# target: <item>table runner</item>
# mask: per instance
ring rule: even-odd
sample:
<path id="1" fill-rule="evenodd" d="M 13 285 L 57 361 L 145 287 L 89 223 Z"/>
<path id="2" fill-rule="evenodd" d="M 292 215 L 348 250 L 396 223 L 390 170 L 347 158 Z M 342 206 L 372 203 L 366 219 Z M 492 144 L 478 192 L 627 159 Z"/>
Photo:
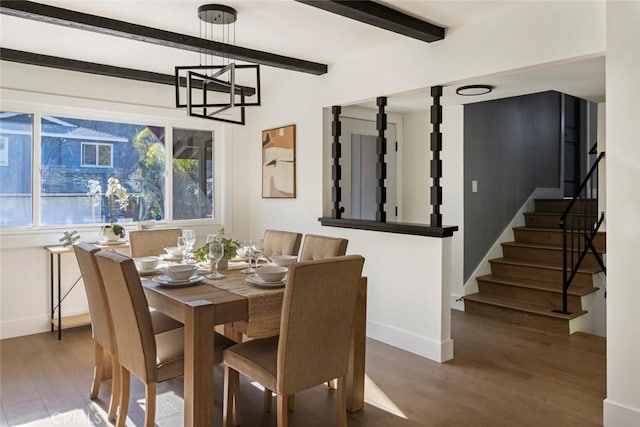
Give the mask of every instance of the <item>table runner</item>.
<path id="1" fill-rule="evenodd" d="M 238 270 L 224 270 L 225 278 L 218 280 L 205 279 L 205 282 L 220 289 L 225 290 L 244 297 L 248 298 L 248 322 L 234 322 L 234 326 L 249 337 L 254 338 L 260 338 L 272 336 L 279 334 L 284 288 L 270 289 L 257 287 L 246 282 L 247 275 Z"/>

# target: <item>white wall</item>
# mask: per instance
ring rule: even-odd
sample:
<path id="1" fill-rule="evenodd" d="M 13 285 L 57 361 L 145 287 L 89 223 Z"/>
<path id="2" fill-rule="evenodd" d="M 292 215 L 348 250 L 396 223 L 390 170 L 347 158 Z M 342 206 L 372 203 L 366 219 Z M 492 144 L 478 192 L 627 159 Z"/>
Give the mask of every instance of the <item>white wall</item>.
<path id="1" fill-rule="evenodd" d="M 640 319 L 640 287 L 638 283 L 638 266 L 640 262 L 640 226 L 638 222 L 640 207 L 640 132 L 638 126 L 640 115 L 640 48 L 640 2 L 615 2 L 607 2 L 607 61 L 606 65 L 607 113 L 606 143 L 607 181 L 607 324 L 607 397 L 604 403 L 604 425 L 612 427 L 636 426 L 640 425 Z"/>
<path id="2" fill-rule="evenodd" d="M 431 211 L 430 194 L 431 179 L 430 174 L 430 161 L 432 157 L 430 149 L 430 134 L 431 126 L 429 122 L 429 114 L 427 110 L 418 112 L 404 114 L 404 139 L 402 146 L 403 171 L 406 177 L 404 181 L 403 217 L 403 222 L 429 224 Z"/>
<path id="3" fill-rule="evenodd" d="M 417 88 L 559 61 L 564 61 L 597 55 L 604 51 L 604 4 L 596 2 L 525 2 L 450 30 L 445 41 L 427 45 L 412 39 L 384 46 L 330 66 L 328 75 L 317 77 L 263 67 L 263 107 L 248 110 L 246 127 L 223 127 L 232 138 L 225 161 L 232 183 L 225 197 L 232 213 L 225 223 L 233 221 L 233 233 L 240 237 L 260 236 L 267 227 L 346 236 L 350 240 L 349 253 L 362 253 L 367 258 L 366 273 L 370 276 L 369 301 L 369 332 L 374 337 L 441 362 L 451 357 L 448 304 L 450 288 L 461 295 L 462 249 L 460 234 L 449 240 L 354 230 L 321 227 L 316 219 L 323 214 L 323 178 L 322 109 L 334 105 L 347 104 Z M 140 83 L 54 70 L 37 69 L 38 73 L 27 72 L 28 66 L 11 64 L 7 75 L 3 61 L 2 86 L 41 92 L 72 94 L 74 98 L 66 99 L 69 104 L 92 105 L 94 98 L 119 102 L 110 107 L 117 111 L 122 101 L 140 105 L 138 110 L 144 112 L 151 105 L 165 105 L 166 110 L 148 113 L 162 117 L 179 113 L 169 111 L 174 98 L 171 89 Z M 261 130 L 293 123 L 297 125 L 297 199 L 261 199 Z M 443 150 L 444 221 L 449 225 L 462 225 L 462 126 L 448 127 L 447 120 L 462 122 L 462 108 L 445 112 L 444 135 L 455 143 Z M 3 298 L 2 305 L 17 304 L 13 286 L 25 286 L 23 295 L 34 303 L 25 316 L 47 317 L 46 267 L 42 266 L 25 285 L 19 268 L 12 262 L 2 260 L 2 287 L 11 287 L 11 300 Z M 46 261 L 41 248 L 33 247 L 25 257 Z M 21 319 L 0 315 L 3 323 Z M 55 243 L 55 233 L 50 233 L 47 243 Z"/>

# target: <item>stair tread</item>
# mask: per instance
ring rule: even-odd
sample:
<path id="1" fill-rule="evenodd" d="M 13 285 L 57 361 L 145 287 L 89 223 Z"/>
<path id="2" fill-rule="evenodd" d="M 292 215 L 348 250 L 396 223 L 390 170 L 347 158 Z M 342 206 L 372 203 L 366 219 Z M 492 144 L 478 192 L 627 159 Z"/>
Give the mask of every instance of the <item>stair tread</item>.
<path id="1" fill-rule="evenodd" d="M 476 280 L 481 280 L 513 286 L 546 291 L 555 293 L 562 294 L 562 288 L 557 283 L 547 282 L 524 278 L 505 277 L 490 274 L 477 277 Z M 568 295 L 580 296 L 584 296 L 597 291 L 600 288 L 596 287 L 585 289 L 578 289 L 574 287 L 570 287 L 567 291 Z"/>
<path id="2" fill-rule="evenodd" d="M 524 215 L 531 215 L 550 216 L 560 216 L 564 213 L 560 212 L 550 212 L 530 211 L 528 212 L 524 212 Z M 570 215 L 573 216 L 596 217 L 600 214 L 587 213 L 583 213 L 577 212 Z"/>
<path id="3" fill-rule="evenodd" d="M 533 231 L 538 232 L 545 232 L 562 233 L 563 231 L 562 229 L 556 228 L 551 228 L 533 227 L 521 226 L 520 226 L 513 227 L 513 231 L 514 230 Z M 604 231 L 600 231 L 596 233 L 599 235 L 605 236 L 606 232 Z"/>
<path id="4" fill-rule="evenodd" d="M 541 304 L 523 301 L 507 297 L 492 295 L 485 295 L 478 293 L 464 296 L 464 300 L 488 304 L 511 309 L 518 310 L 544 316 L 567 320 L 574 319 L 588 312 L 584 310 L 570 314 L 565 314 L 553 312 L 551 307 Z"/>
<path id="5" fill-rule="evenodd" d="M 544 263 L 540 262 L 528 261 L 516 260 L 500 257 L 502 258 L 495 258 L 488 261 L 490 262 L 508 264 L 530 267 L 549 269 L 562 271 L 562 267 L 551 264 Z M 601 271 L 599 267 L 582 267 L 577 271 L 581 273 L 593 274 L 597 273 Z"/>
<path id="6" fill-rule="evenodd" d="M 553 245 L 549 244 L 535 243 L 515 241 L 508 242 L 502 242 L 501 245 L 526 248 L 539 249 L 561 251 L 563 250 L 562 245 Z M 574 246 L 573 252 L 578 252 L 581 250 Z"/>

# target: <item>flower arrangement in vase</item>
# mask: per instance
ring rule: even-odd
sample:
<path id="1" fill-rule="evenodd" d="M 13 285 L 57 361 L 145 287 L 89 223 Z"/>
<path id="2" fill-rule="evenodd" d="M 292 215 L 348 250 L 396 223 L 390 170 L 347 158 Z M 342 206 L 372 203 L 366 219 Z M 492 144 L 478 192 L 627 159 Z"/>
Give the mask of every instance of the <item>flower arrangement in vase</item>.
<path id="1" fill-rule="evenodd" d="M 103 240 L 110 241 L 118 240 L 120 238 L 124 238 L 126 229 L 115 222 L 115 214 L 116 202 L 120 210 L 126 209 L 128 205 L 128 201 L 126 188 L 123 187 L 118 179 L 114 177 L 110 177 L 108 180 L 107 190 L 105 194 L 108 197 L 109 207 L 110 225 L 103 226 L 101 229 L 101 236 Z"/>
<path id="2" fill-rule="evenodd" d="M 220 227 L 215 234 L 215 239 L 222 241 L 224 248 L 224 254 L 220 265 L 223 266 L 230 260 L 236 257 L 238 249 L 240 248 L 240 243 L 238 240 L 225 236 L 223 227 Z M 197 261 L 202 262 L 208 260 L 209 248 L 209 241 L 193 252 L 194 257 Z M 219 268 L 223 270 L 227 268 L 221 267 Z"/>

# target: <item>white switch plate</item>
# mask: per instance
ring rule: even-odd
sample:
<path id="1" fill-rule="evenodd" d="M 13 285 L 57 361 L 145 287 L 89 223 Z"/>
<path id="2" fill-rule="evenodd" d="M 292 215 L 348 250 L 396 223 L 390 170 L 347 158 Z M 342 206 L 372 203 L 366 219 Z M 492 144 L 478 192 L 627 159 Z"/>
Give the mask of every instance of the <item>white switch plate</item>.
<path id="1" fill-rule="evenodd" d="M 472 180 L 472 192 L 478 192 L 478 184 L 477 180 Z"/>

